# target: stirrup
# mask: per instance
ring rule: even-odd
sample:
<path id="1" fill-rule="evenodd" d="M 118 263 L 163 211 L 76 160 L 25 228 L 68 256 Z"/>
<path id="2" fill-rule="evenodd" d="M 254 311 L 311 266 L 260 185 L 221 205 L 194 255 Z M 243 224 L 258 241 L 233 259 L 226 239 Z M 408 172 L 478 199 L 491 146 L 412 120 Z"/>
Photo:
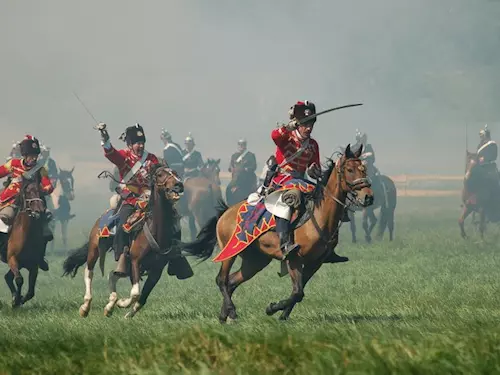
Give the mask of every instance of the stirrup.
<path id="1" fill-rule="evenodd" d="M 283 247 L 281 247 L 282 255 L 283 253 L 281 261 L 282 260 L 286 260 L 289 255 L 294 252 L 298 252 L 300 250 L 300 246 L 301 245 L 293 243 L 295 244 L 288 244 Z"/>

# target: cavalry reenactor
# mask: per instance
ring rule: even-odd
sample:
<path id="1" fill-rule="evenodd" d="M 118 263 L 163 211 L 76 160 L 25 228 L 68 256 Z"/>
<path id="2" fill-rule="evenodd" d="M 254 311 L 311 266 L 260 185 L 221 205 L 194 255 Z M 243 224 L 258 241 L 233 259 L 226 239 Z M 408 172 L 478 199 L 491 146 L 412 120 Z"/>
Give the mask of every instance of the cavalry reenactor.
<path id="1" fill-rule="evenodd" d="M 161 135 L 161 139 L 164 143 L 165 146 L 163 150 L 163 158 L 172 169 L 177 172 L 178 176 L 182 178 L 184 174 L 184 169 L 183 152 L 180 146 L 176 143 L 172 141 L 172 137 L 170 133 L 166 130 L 162 129 Z"/>
<path id="2" fill-rule="evenodd" d="M 194 139 L 190 133 L 185 139 L 185 148 L 183 151 L 184 175 L 184 178 L 194 177 L 198 176 L 201 169 L 204 165 L 204 163 L 200 152 L 195 149 L 195 143 Z"/>
<path id="3" fill-rule="evenodd" d="M 15 204 L 18 196 L 21 192 L 23 178 L 28 179 L 39 178 L 41 196 L 43 197 L 52 193 L 54 189 L 45 166 L 45 160 L 39 158 L 41 151 L 38 139 L 30 135 L 26 135 L 24 139 L 19 144 L 19 148 L 20 158 L 14 157 L 0 167 L 0 178 L 9 177 L 9 184 L 0 195 L 0 227 L 0 232 L 8 233 L 14 221 L 18 208 Z M 39 219 L 43 221 L 42 231 L 44 238 L 47 242 L 53 240 L 53 236 L 49 226 L 50 214 L 47 210 L 43 216 Z M 40 269 L 47 271 L 49 267 L 45 259 L 43 254 L 39 262 Z"/>
<path id="4" fill-rule="evenodd" d="M 141 125 L 137 124 L 126 128 L 124 135 L 124 139 L 128 147 L 120 150 L 115 149 L 110 142 L 109 135 L 106 129 L 106 124 L 101 123 L 98 127 L 101 133 L 101 144 L 104 150 L 105 157 L 115 165 L 118 169 L 121 182 L 117 188 L 121 199 L 121 206 L 119 209 L 119 223 L 117 227 L 114 244 L 115 254 L 115 260 L 119 260 L 114 273 L 121 275 L 127 274 L 127 268 L 126 255 L 128 251 L 130 240 L 129 235 L 124 229 L 124 225 L 129 217 L 136 209 L 136 205 L 141 195 L 148 194 L 150 183 L 149 178 L 150 172 L 153 166 L 159 163 L 158 158 L 153 154 L 145 150 L 145 144 L 146 140 L 144 130 Z"/>

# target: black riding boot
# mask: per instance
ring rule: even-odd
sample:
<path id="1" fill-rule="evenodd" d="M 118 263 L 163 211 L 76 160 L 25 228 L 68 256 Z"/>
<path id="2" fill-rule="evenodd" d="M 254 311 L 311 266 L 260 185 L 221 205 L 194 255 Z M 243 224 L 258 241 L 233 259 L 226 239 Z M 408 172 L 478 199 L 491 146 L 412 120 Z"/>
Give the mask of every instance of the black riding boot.
<path id="1" fill-rule="evenodd" d="M 116 224 L 117 226 L 114 244 L 115 256 L 115 260 L 118 261 L 117 265 L 114 272 L 120 276 L 126 276 L 129 272 L 129 263 L 127 259 L 130 241 L 130 235 L 123 230 L 123 225 L 135 209 L 129 204 L 122 206 L 120 213 L 119 222 Z M 126 246 L 128 251 L 124 251 Z"/>
<path id="2" fill-rule="evenodd" d="M 290 253 L 296 252 L 300 249 L 300 245 L 293 243 L 293 232 L 290 227 L 290 221 L 282 218 L 276 217 L 276 229 L 278 233 L 280 240 L 280 247 L 283 254 L 282 260 L 285 260 Z"/>

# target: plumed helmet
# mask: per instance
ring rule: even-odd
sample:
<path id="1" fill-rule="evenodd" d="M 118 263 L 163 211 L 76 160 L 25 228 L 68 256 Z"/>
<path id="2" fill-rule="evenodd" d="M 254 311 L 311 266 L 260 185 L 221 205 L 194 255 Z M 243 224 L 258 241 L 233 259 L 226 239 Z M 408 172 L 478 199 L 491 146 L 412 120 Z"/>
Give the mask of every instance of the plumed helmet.
<path id="1" fill-rule="evenodd" d="M 289 117 L 292 121 L 294 119 L 297 120 L 301 120 L 316 113 L 316 109 L 315 104 L 310 101 L 306 100 L 304 101 L 299 101 L 291 107 L 289 111 Z M 316 118 L 309 120 L 306 124 L 312 125 L 316 122 Z"/>
<path id="2" fill-rule="evenodd" d="M 26 135 L 24 139 L 20 142 L 20 152 L 22 156 L 33 155 L 39 155 L 40 153 L 40 145 L 38 139 L 30 135 Z"/>
<path id="3" fill-rule="evenodd" d="M 172 141 L 172 136 L 169 131 L 164 128 L 162 128 L 161 135 L 161 139 L 164 139 L 168 141 Z"/>
<path id="4" fill-rule="evenodd" d="M 141 142 L 145 143 L 146 141 L 145 135 L 142 126 L 137 123 L 133 126 L 127 127 L 125 131 L 125 140 L 128 146 L 136 143 Z"/>
<path id="5" fill-rule="evenodd" d="M 481 137 L 485 137 L 485 136 L 489 138 L 491 136 L 490 131 L 488 128 L 488 125 L 486 124 L 483 129 L 480 130 L 479 134 Z"/>
<path id="6" fill-rule="evenodd" d="M 194 144 L 195 142 L 191 132 L 190 131 L 188 135 L 185 139 L 184 142 L 185 144 L 189 143 L 193 143 Z"/>

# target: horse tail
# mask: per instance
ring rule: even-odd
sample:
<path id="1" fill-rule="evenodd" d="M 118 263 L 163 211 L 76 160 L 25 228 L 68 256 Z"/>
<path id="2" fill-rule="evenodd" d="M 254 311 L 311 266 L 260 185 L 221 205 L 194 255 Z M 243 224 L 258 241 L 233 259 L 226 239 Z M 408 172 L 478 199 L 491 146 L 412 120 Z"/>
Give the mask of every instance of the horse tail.
<path id="1" fill-rule="evenodd" d="M 79 267 L 85 264 L 87 260 L 89 241 L 82 246 L 76 249 L 71 250 L 69 255 L 66 259 L 63 264 L 63 268 L 64 272 L 62 276 L 71 275 L 71 277 L 75 277 L 76 274 Z"/>
<path id="2" fill-rule="evenodd" d="M 217 215 L 210 218 L 206 224 L 201 229 L 197 236 L 196 240 L 189 243 L 180 243 L 179 246 L 181 251 L 185 252 L 189 256 L 194 256 L 204 261 L 211 257 L 217 241 L 217 223 L 222 214 L 228 210 L 229 208 L 225 202 L 221 198 L 219 201 L 219 207 L 217 210 Z"/>

